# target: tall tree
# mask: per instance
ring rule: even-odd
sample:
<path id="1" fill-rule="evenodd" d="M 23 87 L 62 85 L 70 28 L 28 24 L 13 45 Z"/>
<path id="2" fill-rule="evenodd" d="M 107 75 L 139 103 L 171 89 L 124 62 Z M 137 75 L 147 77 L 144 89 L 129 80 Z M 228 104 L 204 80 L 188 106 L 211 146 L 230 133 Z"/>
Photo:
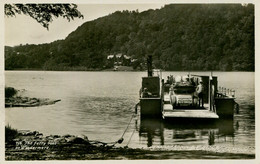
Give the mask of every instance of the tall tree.
<path id="1" fill-rule="evenodd" d="M 17 14 L 23 14 L 28 15 L 34 19 L 44 27 L 48 29 L 49 25 L 53 20 L 53 17 L 61 17 L 65 18 L 69 21 L 74 19 L 75 18 L 83 18 L 83 15 L 77 9 L 77 5 L 75 4 L 5 4 L 5 15 L 13 17 Z"/>

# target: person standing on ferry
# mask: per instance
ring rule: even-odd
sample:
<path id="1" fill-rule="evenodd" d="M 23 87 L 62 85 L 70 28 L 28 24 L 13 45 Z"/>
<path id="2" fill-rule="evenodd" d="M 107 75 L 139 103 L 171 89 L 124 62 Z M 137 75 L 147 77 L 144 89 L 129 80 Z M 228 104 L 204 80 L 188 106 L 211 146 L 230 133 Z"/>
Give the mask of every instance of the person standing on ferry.
<path id="1" fill-rule="evenodd" d="M 199 108 L 201 104 L 201 107 L 204 107 L 203 94 L 203 90 L 204 90 L 203 86 L 203 82 L 201 80 L 200 83 L 197 87 L 196 90 L 198 96 L 199 102 Z"/>

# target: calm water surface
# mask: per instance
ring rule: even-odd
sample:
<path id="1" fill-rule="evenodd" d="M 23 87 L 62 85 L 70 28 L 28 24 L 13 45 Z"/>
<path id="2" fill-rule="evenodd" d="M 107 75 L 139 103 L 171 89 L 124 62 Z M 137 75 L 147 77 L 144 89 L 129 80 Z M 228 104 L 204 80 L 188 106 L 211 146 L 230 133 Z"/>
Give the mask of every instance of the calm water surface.
<path id="1" fill-rule="evenodd" d="M 24 89 L 23 96 L 42 98 L 61 99 L 61 101 L 53 105 L 28 108 L 7 108 L 5 111 L 6 119 L 5 123 L 20 130 L 38 130 L 46 135 L 53 134 L 63 135 L 64 134 L 87 135 L 90 140 L 97 140 L 107 142 L 113 142 L 119 139 L 122 135 L 134 111 L 134 105 L 139 101 L 138 93 L 141 86 L 141 77 L 146 76 L 146 72 L 61 72 L 27 71 L 6 71 L 5 76 L 6 86 L 10 86 L 20 90 Z M 235 115 L 233 121 L 227 120 L 216 124 L 196 125 L 183 124 L 181 125 L 175 125 L 156 120 L 141 120 L 137 117 L 134 118 L 124 136 L 125 140 L 122 145 L 130 144 L 127 146 L 134 147 L 167 146 L 177 145 L 190 146 L 216 145 L 229 147 L 242 146 L 255 146 L 255 94 L 254 73 L 242 72 L 214 72 L 214 75 L 218 76 L 219 85 L 236 90 L 236 101 L 240 106 L 240 113 Z M 170 75 L 185 75 L 185 72 L 163 72 L 163 77 Z M 210 75 L 206 72 L 193 74 L 199 74 Z M 132 135 L 131 142 L 128 141 Z"/>

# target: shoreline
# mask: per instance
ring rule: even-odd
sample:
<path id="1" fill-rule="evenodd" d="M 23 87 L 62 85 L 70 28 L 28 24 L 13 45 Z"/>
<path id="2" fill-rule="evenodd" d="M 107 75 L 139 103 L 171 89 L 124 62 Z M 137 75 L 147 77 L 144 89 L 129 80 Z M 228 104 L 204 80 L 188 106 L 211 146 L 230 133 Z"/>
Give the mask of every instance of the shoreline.
<path id="1" fill-rule="evenodd" d="M 62 136 L 54 135 L 44 136 L 43 134 L 36 131 L 18 131 L 17 136 L 10 140 L 5 142 L 5 159 L 9 161 L 18 160 L 134 160 L 143 159 L 154 160 L 177 159 L 255 159 L 255 153 L 253 153 L 254 148 L 246 149 L 234 151 L 233 149 L 228 150 L 220 146 L 203 146 L 199 147 L 193 146 L 194 147 L 184 146 L 160 146 L 148 148 L 141 148 L 121 147 L 119 146 L 120 142 L 108 143 L 88 140 L 88 136 L 76 136 L 67 134 Z"/>
<path id="2" fill-rule="evenodd" d="M 62 100 L 59 99 L 55 100 L 51 100 L 47 98 L 43 99 L 44 98 L 38 99 L 40 98 L 33 98 L 17 96 L 12 97 L 6 98 L 5 99 L 5 108 L 20 107 L 34 107 L 46 105 L 51 105 L 56 103 Z"/>
<path id="3" fill-rule="evenodd" d="M 9 87 L 5 86 L 5 108 L 20 107 L 34 107 L 46 105 L 51 105 L 56 103 L 60 101 L 61 101 L 61 99 L 51 100 L 48 98 L 37 98 L 33 97 L 33 98 L 22 96 L 23 92 L 25 91 L 24 89 L 20 90 L 18 90 L 12 87 Z"/>

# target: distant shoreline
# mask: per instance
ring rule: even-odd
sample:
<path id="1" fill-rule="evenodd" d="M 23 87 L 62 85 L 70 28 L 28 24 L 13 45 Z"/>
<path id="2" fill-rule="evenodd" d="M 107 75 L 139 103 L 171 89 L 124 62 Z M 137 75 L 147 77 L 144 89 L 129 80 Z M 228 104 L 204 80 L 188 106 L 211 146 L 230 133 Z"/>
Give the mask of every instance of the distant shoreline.
<path id="1" fill-rule="evenodd" d="M 132 67 L 128 66 L 118 66 L 118 70 L 114 70 L 114 68 L 108 68 L 104 69 L 98 68 L 100 69 L 94 69 L 83 67 L 68 67 L 57 69 L 47 69 L 35 68 L 31 68 L 15 69 L 9 69 L 4 71 L 140 71 L 140 70 L 134 69 Z M 141 72 L 142 71 L 143 71 L 142 69 Z"/>
<path id="2" fill-rule="evenodd" d="M 3 70 L 6 71 L 46 71 L 50 72 L 52 71 L 67 72 L 65 71 L 72 72 L 147 72 L 147 70 L 121 70 L 115 71 L 112 69 L 105 69 L 89 70 L 72 70 L 74 69 L 68 70 L 52 70 L 36 69 L 13 69 L 11 70 Z M 175 71 L 177 70 L 162 70 L 162 72 L 256 72 L 254 71 L 229 71 L 213 70 L 214 71 L 208 70 L 179 70 Z"/>

